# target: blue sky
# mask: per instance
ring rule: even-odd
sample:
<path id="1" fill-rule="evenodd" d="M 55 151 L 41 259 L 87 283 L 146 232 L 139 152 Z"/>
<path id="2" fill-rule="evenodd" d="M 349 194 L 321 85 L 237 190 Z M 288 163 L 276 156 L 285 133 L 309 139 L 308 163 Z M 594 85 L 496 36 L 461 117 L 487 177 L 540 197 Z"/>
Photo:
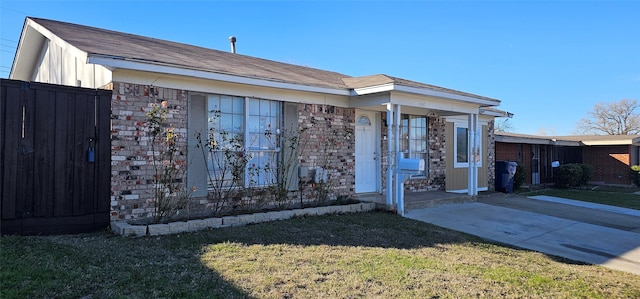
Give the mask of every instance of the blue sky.
<path id="1" fill-rule="evenodd" d="M 640 1 L 343 1 L 232 1 L 14 1 L 0 0 L 0 77 L 7 79 L 25 16 L 53 19 L 229 51 L 229 35 L 237 36 L 237 53 L 338 72 L 354 77 L 380 73 L 499 99 L 502 103 L 500 108 L 516 114 L 510 122 L 516 133 L 531 134 L 568 135 L 573 133 L 576 124 L 598 102 L 614 102 L 625 98 L 640 100 Z"/>

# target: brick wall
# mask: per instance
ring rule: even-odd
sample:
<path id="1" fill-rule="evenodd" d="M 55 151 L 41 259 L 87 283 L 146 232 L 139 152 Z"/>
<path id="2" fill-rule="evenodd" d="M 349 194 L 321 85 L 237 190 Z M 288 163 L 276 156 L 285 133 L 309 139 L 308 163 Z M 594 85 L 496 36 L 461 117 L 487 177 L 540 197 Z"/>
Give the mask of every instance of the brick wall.
<path id="1" fill-rule="evenodd" d="M 166 100 L 168 110 L 167 122 L 179 135 L 178 144 L 179 152 L 178 163 L 186 166 L 187 130 L 187 91 L 115 82 L 113 86 L 111 148 L 112 146 L 111 201 L 111 220 L 127 220 L 150 217 L 154 209 L 154 181 L 155 169 L 147 124 L 148 118 L 147 113 Z M 298 125 L 306 130 L 301 136 L 301 143 L 306 145 L 299 153 L 300 166 L 305 166 L 315 170 L 318 166 L 327 169 L 330 189 L 330 198 L 354 196 L 355 172 L 354 150 L 356 141 L 353 135 L 355 110 L 323 105 L 298 104 Z M 315 190 L 316 184 L 310 181 L 300 181 L 301 192 L 291 192 L 291 201 L 314 201 L 318 194 Z M 205 198 L 195 198 L 188 203 L 191 212 L 205 212 L 210 204 Z"/>
<path id="2" fill-rule="evenodd" d="M 187 115 L 186 100 L 186 92 L 179 90 L 148 86 L 114 82 L 112 100 L 112 118 L 111 145 L 112 149 L 111 166 L 111 220 L 132 219 L 151 216 L 153 209 L 154 191 L 154 180 L 155 170 L 147 126 L 147 113 L 166 100 L 169 113 L 167 115 L 168 122 L 180 136 L 178 146 L 182 151 L 179 160 L 186 161 L 186 119 Z"/>
<path id="3" fill-rule="evenodd" d="M 631 184 L 630 173 L 630 161 L 629 146 L 622 145 L 620 146 L 587 146 L 583 147 L 583 163 L 588 164 L 593 166 L 593 172 L 592 181 L 599 182 L 603 182 L 606 184 L 616 184 L 627 185 Z"/>
<path id="4" fill-rule="evenodd" d="M 530 144 L 496 142 L 495 145 L 496 157 L 495 161 L 514 161 L 519 162 L 524 164 L 525 170 L 527 174 L 525 177 L 525 185 L 531 184 L 531 162 L 532 158 L 531 157 L 532 149 Z M 493 172 L 495 175 L 495 168 Z"/>
<path id="5" fill-rule="evenodd" d="M 445 134 L 446 122 L 444 118 L 433 117 L 429 117 L 427 121 L 428 123 L 428 142 L 429 154 L 428 152 L 429 161 L 425 161 L 428 172 L 428 177 L 423 179 L 421 178 L 415 178 L 407 180 L 404 185 L 406 191 L 415 192 L 434 190 L 442 190 L 445 188 L 446 166 L 446 149 Z M 387 139 L 386 113 L 381 113 L 382 123 L 381 133 L 382 135 L 381 141 L 382 157 L 381 161 L 382 167 L 381 177 L 383 192 L 386 192 L 386 171 L 388 166 L 387 155 L 388 152 Z"/>
<path id="6" fill-rule="evenodd" d="M 520 161 L 520 156 L 521 156 L 520 152 L 521 144 L 511 143 L 496 142 L 496 161 Z"/>
<path id="7" fill-rule="evenodd" d="M 495 171 L 496 151 L 496 147 L 494 127 L 495 121 L 490 121 L 487 126 L 488 133 L 487 138 L 488 149 L 486 149 L 487 161 L 488 183 L 488 189 L 491 190 L 495 189 Z"/>
<path id="8" fill-rule="evenodd" d="M 306 130 L 300 136 L 301 147 L 299 150 L 300 166 L 309 168 L 313 174 L 318 167 L 328 170 L 328 180 L 332 193 L 329 198 L 346 197 L 353 196 L 355 192 L 355 138 L 354 134 L 355 124 L 355 109 L 349 109 L 326 105 L 298 104 L 298 125 Z M 314 200 L 318 193 L 313 190 L 318 186 L 310 180 L 300 182 L 303 199 Z"/>

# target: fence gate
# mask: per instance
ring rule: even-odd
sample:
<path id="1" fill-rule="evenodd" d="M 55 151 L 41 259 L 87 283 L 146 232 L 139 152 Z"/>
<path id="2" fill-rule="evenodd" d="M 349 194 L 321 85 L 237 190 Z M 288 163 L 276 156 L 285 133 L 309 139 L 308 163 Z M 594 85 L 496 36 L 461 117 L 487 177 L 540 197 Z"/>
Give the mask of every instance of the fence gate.
<path id="1" fill-rule="evenodd" d="M 1 89 L 0 104 L 0 181 L 1 215 L 0 229 L 2 234 L 60 234 L 86 232 L 106 227 L 109 222 L 110 172 L 110 105 L 111 91 L 88 89 L 1 79 L 0 84 Z"/>

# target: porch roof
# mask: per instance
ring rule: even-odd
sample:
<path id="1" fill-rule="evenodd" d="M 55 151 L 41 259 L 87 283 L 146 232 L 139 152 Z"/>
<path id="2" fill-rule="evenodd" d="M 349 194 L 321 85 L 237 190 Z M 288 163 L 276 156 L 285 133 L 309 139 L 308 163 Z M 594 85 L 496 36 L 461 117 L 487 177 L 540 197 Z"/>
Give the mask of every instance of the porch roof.
<path id="1" fill-rule="evenodd" d="M 352 95 L 365 95 L 373 93 L 388 91 L 397 91 L 411 93 L 420 95 L 442 97 L 454 99 L 466 102 L 479 104 L 483 106 L 495 106 L 499 105 L 500 101 L 496 99 L 491 98 L 437 86 L 409 80 L 381 74 L 367 76 L 343 78 L 343 81 L 347 87 L 351 89 Z"/>

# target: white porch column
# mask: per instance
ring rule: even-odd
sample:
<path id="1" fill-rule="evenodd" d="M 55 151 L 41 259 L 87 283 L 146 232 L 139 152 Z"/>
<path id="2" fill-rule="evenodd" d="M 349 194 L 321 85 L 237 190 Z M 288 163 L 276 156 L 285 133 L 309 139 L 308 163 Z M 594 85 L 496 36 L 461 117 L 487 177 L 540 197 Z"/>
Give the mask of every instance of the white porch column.
<path id="1" fill-rule="evenodd" d="M 394 184 L 393 179 L 393 174 L 394 160 L 392 154 L 392 147 L 393 143 L 392 138 L 392 127 L 394 123 L 393 118 L 393 106 L 390 102 L 386 104 L 387 110 L 387 119 L 386 117 L 387 125 L 387 158 L 386 181 L 386 205 L 390 207 L 393 205 Z"/>
<path id="2" fill-rule="evenodd" d="M 478 194 L 478 161 L 481 157 L 477 156 L 478 152 L 475 150 L 479 148 L 478 141 L 479 141 L 478 134 L 478 114 L 473 113 L 468 115 L 468 157 L 469 161 L 468 166 L 468 195 L 473 196 Z"/>
<path id="3" fill-rule="evenodd" d="M 395 159 L 394 164 L 394 185 L 396 186 L 394 195 L 397 206 L 397 210 L 400 215 L 404 215 L 404 200 L 402 195 L 404 191 L 403 184 L 398 176 L 397 172 L 397 168 L 399 163 L 399 159 L 401 158 L 399 150 L 400 146 L 400 133 L 401 111 L 401 107 L 399 104 L 395 104 L 394 111 L 394 150 Z"/>

